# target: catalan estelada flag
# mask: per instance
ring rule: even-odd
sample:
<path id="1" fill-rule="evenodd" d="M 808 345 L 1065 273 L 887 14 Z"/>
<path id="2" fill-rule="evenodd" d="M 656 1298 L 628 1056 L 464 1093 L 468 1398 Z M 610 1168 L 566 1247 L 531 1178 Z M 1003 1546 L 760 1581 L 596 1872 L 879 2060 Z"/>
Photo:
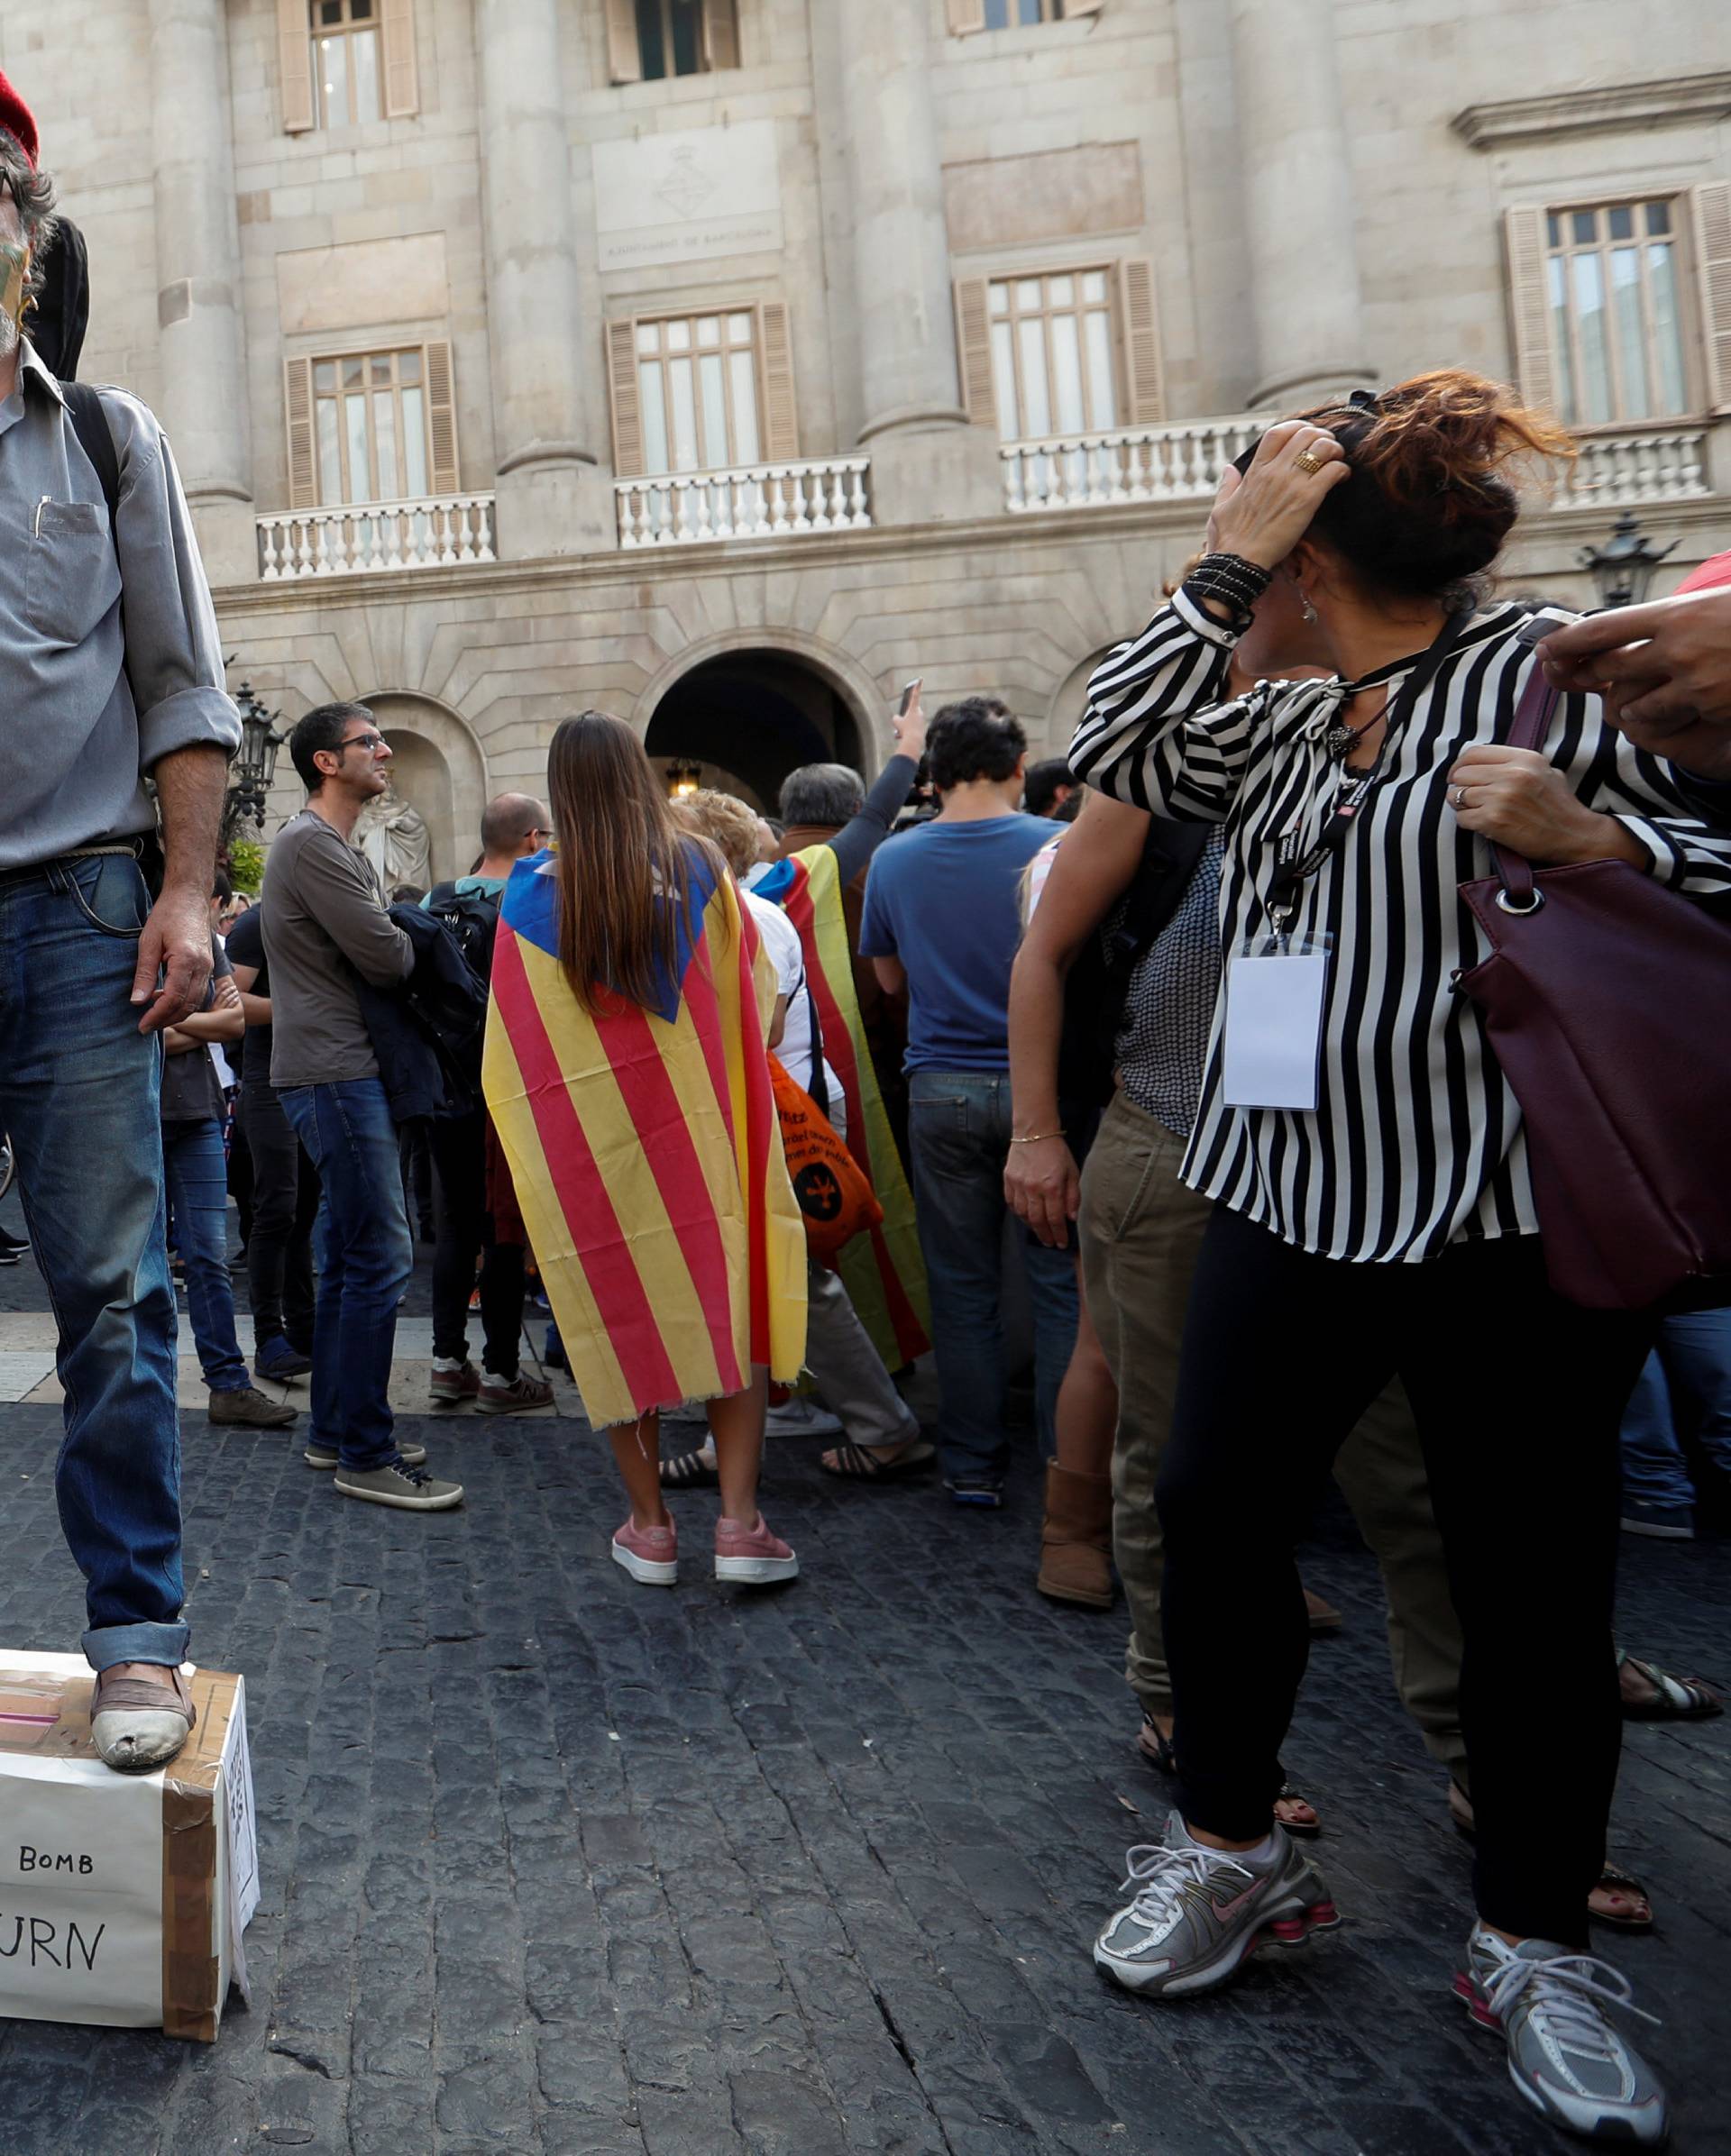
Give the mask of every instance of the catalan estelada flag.
<path id="1" fill-rule="evenodd" d="M 484 1087 L 543 1280 L 589 1420 L 598 1428 L 634 1420 L 652 1410 L 741 1391 L 759 1364 L 783 1383 L 797 1379 L 805 1343 L 805 1237 L 785 1167 L 767 1063 L 766 1021 L 776 994 L 773 971 L 732 882 L 692 848 L 693 904 L 681 928 L 677 965 L 652 1009 L 610 994 L 592 1015 L 572 995 L 558 964 L 556 878 L 550 852 L 517 863 L 506 889 L 495 947 L 483 1062 Z"/>
<path id="2" fill-rule="evenodd" d="M 911 1194 L 884 1110 L 856 996 L 837 858 L 831 847 L 820 844 L 783 859 L 752 882 L 753 893 L 782 905 L 800 935 L 820 1028 L 824 1057 L 842 1087 L 847 1107 L 846 1145 L 870 1181 L 885 1215 L 880 1226 L 852 1239 L 834 1262 L 858 1314 L 888 1367 L 897 1369 L 929 1348 L 930 1302 Z"/>

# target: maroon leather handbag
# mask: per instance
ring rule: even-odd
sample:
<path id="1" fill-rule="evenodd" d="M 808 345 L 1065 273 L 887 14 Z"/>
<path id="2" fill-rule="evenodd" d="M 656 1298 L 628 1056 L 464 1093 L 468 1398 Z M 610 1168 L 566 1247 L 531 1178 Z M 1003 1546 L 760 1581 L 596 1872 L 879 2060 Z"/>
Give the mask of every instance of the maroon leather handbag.
<path id="1" fill-rule="evenodd" d="M 1731 1301 L 1731 928 L 1628 863 L 1609 860 L 1537 870 L 1509 848 L 1493 847 L 1497 874 L 1460 886 L 1491 953 L 1457 983 L 1477 1004 L 1525 1119 L 1535 1201 L 1552 1284 L 1565 1297 L 1593 1309 L 1645 1308 L 1686 1289 L 1682 1301 Z M 1509 745 L 1540 749 L 1558 699 L 1535 666 L 1516 711 Z M 1722 1274 L 1722 1298 L 1700 1290 Z"/>

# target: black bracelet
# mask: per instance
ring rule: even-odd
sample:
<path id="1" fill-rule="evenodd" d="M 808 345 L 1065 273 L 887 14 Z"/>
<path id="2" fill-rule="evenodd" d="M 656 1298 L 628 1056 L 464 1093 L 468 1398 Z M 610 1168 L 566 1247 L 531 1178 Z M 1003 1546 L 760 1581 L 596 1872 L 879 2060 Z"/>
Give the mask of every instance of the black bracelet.
<path id="1" fill-rule="evenodd" d="M 1186 580 L 1186 588 L 1195 598 L 1215 599 L 1249 615 L 1272 581 L 1272 571 L 1231 553 L 1217 553 L 1206 555 Z"/>

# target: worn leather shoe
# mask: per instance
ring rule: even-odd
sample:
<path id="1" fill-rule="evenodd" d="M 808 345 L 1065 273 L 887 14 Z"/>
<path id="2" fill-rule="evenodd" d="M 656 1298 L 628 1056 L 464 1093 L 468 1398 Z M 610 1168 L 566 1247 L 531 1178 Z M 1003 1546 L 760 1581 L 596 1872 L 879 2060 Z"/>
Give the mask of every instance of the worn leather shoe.
<path id="1" fill-rule="evenodd" d="M 148 1772 L 169 1762 L 181 1750 L 196 1722 L 196 1712 L 188 1688 L 179 1668 L 164 1670 L 173 1682 L 171 1690 L 151 1680 L 104 1672 L 97 1674 L 92 1699 L 92 1736 L 104 1764 L 119 1772 Z"/>

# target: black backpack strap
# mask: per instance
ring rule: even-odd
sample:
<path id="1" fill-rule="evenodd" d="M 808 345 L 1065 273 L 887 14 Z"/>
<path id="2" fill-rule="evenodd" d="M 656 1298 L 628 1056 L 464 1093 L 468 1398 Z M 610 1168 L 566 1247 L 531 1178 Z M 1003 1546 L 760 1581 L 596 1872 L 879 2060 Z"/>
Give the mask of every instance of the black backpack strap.
<path id="1" fill-rule="evenodd" d="M 1157 821 L 1150 829 L 1149 843 L 1130 895 L 1123 919 L 1108 941 L 1108 965 L 1113 973 L 1127 980 L 1130 970 L 1149 948 L 1177 909 L 1214 827 L 1206 824 Z"/>
<path id="2" fill-rule="evenodd" d="M 112 536 L 115 523 L 120 490 L 120 476 L 117 454 L 98 391 L 91 385 L 67 380 L 60 385 L 72 428 L 83 452 L 98 476 L 106 505 Z"/>

